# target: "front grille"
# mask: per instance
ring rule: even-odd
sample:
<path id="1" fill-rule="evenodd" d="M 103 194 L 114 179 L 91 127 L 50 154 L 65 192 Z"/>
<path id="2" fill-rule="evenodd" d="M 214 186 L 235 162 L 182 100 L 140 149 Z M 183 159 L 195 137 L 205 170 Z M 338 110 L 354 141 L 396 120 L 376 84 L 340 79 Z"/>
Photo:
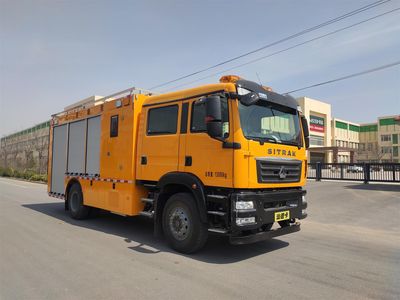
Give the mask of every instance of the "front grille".
<path id="1" fill-rule="evenodd" d="M 300 181 L 301 173 L 301 162 L 300 160 L 285 158 L 256 158 L 258 181 L 260 183 L 287 183 L 296 182 Z"/>
<path id="2" fill-rule="evenodd" d="M 298 207 L 298 198 L 292 198 L 294 199 L 289 199 L 274 201 L 265 201 L 263 204 L 263 208 L 266 209 L 274 208 L 287 207 L 293 208 Z"/>

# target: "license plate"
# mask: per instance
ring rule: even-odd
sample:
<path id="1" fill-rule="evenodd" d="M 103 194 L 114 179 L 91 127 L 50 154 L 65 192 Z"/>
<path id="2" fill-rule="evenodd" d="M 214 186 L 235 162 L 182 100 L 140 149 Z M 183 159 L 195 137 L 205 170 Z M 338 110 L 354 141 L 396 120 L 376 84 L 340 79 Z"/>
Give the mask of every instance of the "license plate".
<path id="1" fill-rule="evenodd" d="M 274 218 L 275 222 L 286 220 L 289 220 L 290 218 L 290 211 L 288 210 L 284 211 L 276 212 L 274 214 Z"/>

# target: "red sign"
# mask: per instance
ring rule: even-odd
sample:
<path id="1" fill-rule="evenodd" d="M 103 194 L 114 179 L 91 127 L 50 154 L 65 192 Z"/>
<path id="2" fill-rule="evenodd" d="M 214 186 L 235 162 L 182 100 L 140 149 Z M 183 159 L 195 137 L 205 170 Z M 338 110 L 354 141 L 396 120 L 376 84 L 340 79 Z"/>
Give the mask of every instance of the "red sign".
<path id="1" fill-rule="evenodd" d="M 324 130 L 324 126 L 314 124 L 310 124 L 310 129 L 311 131 L 322 132 L 323 134 Z"/>
<path id="2" fill-rule="evenodd" d="M 310 130 L 313 131 L 320 132 L 324 132 L 324 127 L 325 129 L 324 123 L 324 119 L 320 117 L 316 116 L 310 115 Z"/>

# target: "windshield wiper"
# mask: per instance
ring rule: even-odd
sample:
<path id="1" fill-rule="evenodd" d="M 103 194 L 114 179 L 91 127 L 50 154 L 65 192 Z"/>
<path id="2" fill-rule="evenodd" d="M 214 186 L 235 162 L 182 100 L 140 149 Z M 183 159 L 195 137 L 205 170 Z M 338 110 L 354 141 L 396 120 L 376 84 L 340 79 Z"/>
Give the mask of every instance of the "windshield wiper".
<path id="1" fill-rule="evenodd" d="M 277 143 L 279 142 L 277 140 L 273 138 L 263 137 L 248 136 L 246 137 L 252 140 L 260 142 L 261 146 L 262 145 L 266 142 L 270 142 Z"/>
<path id="2" fill-rule="evenodd" d="M 264 137 L 248 136 L 246 137 L 252 140 L 260 142 L 261 145 L 266 142 L 270 142 L 278 144 L 289 145 L 298 146 L 296 147 L 301 147 L 299 143 L 290 141 L 285 141 L 277 140 L 273 138 Z"/>
<path id="3" fill-rule="evenodd" d="M 297 146 L 298 148 L 302 148 L 301 147 L 300 143 L 289 141 L 280 141 L 280 144 L 283 144 Z"/>
<path id="4" fill-rule="evenodd" d="M 299 144 L 295 142 L 289 141 L 282 141 L 280 142 L 288 145 L 293 145 L 298 146 Z"/>

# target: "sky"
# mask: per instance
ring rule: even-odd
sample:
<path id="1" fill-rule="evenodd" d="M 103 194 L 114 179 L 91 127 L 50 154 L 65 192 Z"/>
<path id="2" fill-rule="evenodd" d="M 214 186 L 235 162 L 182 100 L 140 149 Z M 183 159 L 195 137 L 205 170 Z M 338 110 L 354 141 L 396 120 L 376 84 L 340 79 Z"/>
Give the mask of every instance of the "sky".
<path id="1" fill-rule="evenodd" d="M 0 0 L 0 137 L 45 121 L 68 105 L 92 95 L 108 95 L 132 86 L 149 88 L 237 56 L 376 1 L 348 0 L 323 1 L 317 0 L 251 0 L 241 1 L 229 0 L 175 1 L 69 0 Z M 221 75 L 232 74 L 270 86 L 276 91 L 281 93 L 394 62 L 400 61 L 400 11 L 395 12 L 271 57 L 219 74 L 214 74 L 335 30 L 400 7 L 400 0 L 393 0 L 372 9 L 225 65 L 190 78 L 159 88 L 158 93 L 218 82 Z M 331 103 L 333 117 L 359 123 L 375 121 L 378 116 L 400 114 L 400 65 L 392 68 L 339 82 L 293 93 L 295 97 L 305 96 Z"/>

